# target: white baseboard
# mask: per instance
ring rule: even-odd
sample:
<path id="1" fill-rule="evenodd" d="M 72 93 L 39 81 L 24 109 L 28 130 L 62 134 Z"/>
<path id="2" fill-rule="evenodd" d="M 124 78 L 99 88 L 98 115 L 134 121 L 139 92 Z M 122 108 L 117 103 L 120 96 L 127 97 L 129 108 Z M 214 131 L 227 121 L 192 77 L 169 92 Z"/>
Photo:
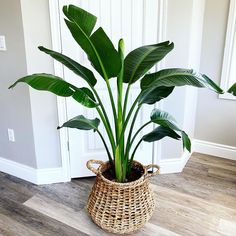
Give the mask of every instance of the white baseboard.
<path id="1" fill-rule="evenodd" d="M 236 160 L 236 147 L 232 146 L 225 145 L 211 142 L 195 139 L 194 139 L 192 143 L 193 143 L 193 148 L 194 152 L 197 152 L 209 155 L 220 157 L 232 160 Z"/>
<path id="2" fill-rule="evenodd" d="M 192 154 L 188 152 L 186 150 L 180 158 L 170 159 L 162 160 L 159 162 L 160 168 L 160 173 L 163 174 L 178 173 L 182 172 L 182 171 L 185 166 L 191 155 Z"/>
<path id="3" fill-rule="evenodd" d="M 227 159 L 234 160 L 236 161 L 236 147 L 205 141 L 196 139 L 192 139 L 192 151 L 204 154 L 210 155 Z M 191 153 L 185 152 L 184 152 L 181 158 L 171 159 L 161 160 L 159 163 L 161 169 L 160 172 L 161 174 L 178 173 L 182 172 L 182 171 L 185 166 L 191 155 Z"/>
<path id="4" fill-rule="evenodd" d="M 67 182 L 68 180 L 64 175 L 62 167 L 54 168 L 40 169 L 36 169 L 4 158 L 0 157 L 0 171 L 17 177 L 38 185 L 45 184 L 57 183 L 62 182 Z M 193 152 L 197 152 L 205 154 L 224 158 L 234 160 L 236 160 L 236 147 L 219 144 L 205 141 L 201 140 L 194 139 L 192 142 L 192 148 Z M 160 174 L 174 173 L 178 173 L 182 172 L 182 171 L 185 166 L 191 155 L 192 154 L 185 151 L 181 158 L 162 160 L 159 162 L 160 168 Z"/>
<path id="5" fill-rule="evenodd" d="M 48 184 L 64 182 L 68 182 L 65 178 L 64 176 L 62 167 L 57 167 L 59 168 L 52 168 L 38 169 L 36 170 L 37 176 L 37 182 L 36 184 L 40 185 L 44 184 Z"/>
<path id="6" fill-rule="evenodd" d="M 63 172 L 61 167 L 56 168 L 38 169 L 33 168 L 13 161 L 0 157 L 0 171 L 14 176 L 25 180 L 38 185 L 44 184 L 48 184 L 62 182 L 66 182 L 64 177 Z"/>

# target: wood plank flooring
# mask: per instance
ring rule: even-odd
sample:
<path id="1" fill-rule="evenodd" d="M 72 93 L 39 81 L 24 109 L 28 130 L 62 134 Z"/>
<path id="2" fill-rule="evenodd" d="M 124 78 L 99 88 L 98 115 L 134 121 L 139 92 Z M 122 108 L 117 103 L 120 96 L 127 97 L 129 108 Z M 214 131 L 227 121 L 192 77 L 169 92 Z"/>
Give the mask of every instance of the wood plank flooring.
<path id="1" fill-rule="evenodd" d="M 236 236 L 236 161 L 194 153 L 190 159 L 182 173 L 176 174 L 161 175 L 151 179 L 151 184 L 156 198 L 157 206 L 153 216 L 149 222 L 140 230 L 133 235 L 138 236 L 156 236 L 201 235 L 205 236 L 222 235 Z M 88 235 L 95 236 L 112 235 L 105 232 L 95 225 L 88 216 L 85 208 L 87 199 L 95 178 L 76 179 L 69 183 L 54 184 L 41 186 L 37 186 L 3 173 L 0 173 L 0 235 L 9 236 L 41 236 L 66 235 L 70 236 L 79 235 Z"/>

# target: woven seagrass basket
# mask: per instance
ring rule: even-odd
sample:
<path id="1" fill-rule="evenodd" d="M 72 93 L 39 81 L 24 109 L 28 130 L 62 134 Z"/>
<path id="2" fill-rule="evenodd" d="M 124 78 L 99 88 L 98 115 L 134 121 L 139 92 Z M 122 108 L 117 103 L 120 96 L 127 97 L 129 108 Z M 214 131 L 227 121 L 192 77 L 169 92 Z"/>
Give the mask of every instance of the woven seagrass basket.
<path id="1" fill-rule="evenodd" d="M 155 204 L 153 194 L 149 186 L 149 177 L 159 174 L 159 166 L 153 165 L 144 166 L 138 162 L 134 161 L 133 164 L 137 168 L 142 169 L 144 174 L 138 179 L 134 181 L 126 183 L 119 183 L 108 180 L 101 174 L 110 167 L 109 163 L 95 160 L 91 160 L 86 163 L 88 168 L 97 175 L 96 179 L 88 200 L 87 209 L 93 221 L 103 229 L 111 233 L 126 234 L 132 233 L 142 227 L 151 217 L 155 208 Z M 152 173 L 148 173 L 148 169 L 156 167 L 156 171 Z M 92 165 L 95 164 L 101 165 L 96 170 Z"/>

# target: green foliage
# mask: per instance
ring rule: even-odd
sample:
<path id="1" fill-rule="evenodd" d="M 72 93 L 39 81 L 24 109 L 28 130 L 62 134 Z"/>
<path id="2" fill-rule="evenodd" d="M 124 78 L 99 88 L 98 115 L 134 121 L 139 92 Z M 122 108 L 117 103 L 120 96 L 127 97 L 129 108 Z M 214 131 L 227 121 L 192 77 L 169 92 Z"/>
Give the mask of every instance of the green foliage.
<path id="1" fill-rule="evenodd" d="M 52 57 L 56 60 L 63 64 L 65 66 L 76 74 L 83 79 L 92 86 L 94 86 L 96 85 L 97 81 L 92 71 L 91 71 L 70 58 L 62 54 L 49 49 L 43 48 L 45 47 L 40 46 L 39 49 Z"/>
<path id="2" fill-rule="evenodd" d="M 84 130 L 92 130 L 96 131 L 97 130 L 100 123 L 100 120 L 98 118 L 92 119 L 88 119 L 83 116 L 84 115 L 80 115 L 78 116 L 77 116 L 64 123 L 61 127 L 58 127 L 58 129 L 63 127 L 74 128 Z"/>
<path id="3" fill-rule="evenodd" d="M 150 104 L 150 105 L 155 103 L 167 97 L 171 94 L 174 89 L 174 86 L 170 87 L 165 87 L 160 86 L 162 87 L 158 87 L 152 90 L 150 89 L 144 90 L 139 99 L 139 104 Z"/>
<path id="4" fill-rule="evenodd" d="M 135 82 L 141 77 L 158 62 L 162 59 L 174 48 L 174 44 L 168 41 L 165 42 L 153 45 L 149 45 L 140 47 L 130 52 L 125 59 L 124 64 L 125 64 L 124 71 L 124 82 L 127 83 L 131 84 Z"/>
<path id="5" fill-rule="evenodd" d="M 152 142 L 160 140 L 163 138 L 167 136 L 177 140 L 181 138 L 180 137 L 174 130 L 167 127 L 159 126 L 149 133 L 143 136 L 142 140 L 148 142 Z"/>
<path id="6" fill-rule="evenodd" d="M 38 90 L 48 91 L 63 97 L 71 97 L 83 106 L 96 109 L 105 128 L 109 142 L 109 146 L 99 130 L 100 121 L 98 118 L 92 119 L 88 119 L 82 115 L 80 115 L 66 122 L 61 127 L 74 128 L 82 130 L 92 130 L 99 135 L 103 143 L 107 153 L 109 161 L 115 172 L 116 179 L 120 182 L 125 182 L 137 149 L 142 141 L 153 142 L 168 137 L 178 140 L 182 137 L 183 148 L 191 152 L 191 142 L 187 134 L 178 127 L 174 118 L 169 113 L 155 108 L 151 113 L 150 120 L 145 123 L 133 134 L 134 125 L 138 114 L 143 104 L 154 104 L 169 96 L 176 86 L 184 86 L 188 85 L 200 88 L 207 88 L 217 93 L 223 93 L 222 89 L 209 78 L 207 76 L 188 69 L 173 68 L 160 70 L 154 73 L 147 74 L 152 67 L 161 60 L 174 48 L 174 44 L 168 41 L 152 45 L 148 45 L 140 47 L 132 51 L 125 57 L 124 54 L 124 41 L 120 39 L 117 51 L 109 38 L 101 27 L 94 31 L 97 18 L 93 15 L 78 7 L 71 5 L 62 7 L 66 18 L 65 22 L 74 39 L 87 55 L 92 65 L 101 76 L 106 84 L 111 104 L 115 130 L 111 125 L 111 120 L 95 87 L 97 80 L 92 71 L 67 56 L 43 47 L 39 47 L 39 49 L 61 63 L 81 78 L 87 82 L 89 88 L 85 87 L 79 88 L 71 84 L 56 76 L 48 74 L 35 74 L 24 77 L 16 81 L 10 88 L 15 87 L 17 83 L 25 83 Z M 127 105 L 131 86 L 141 79 L 140 92 L 127 113 Z M 141 130 L 151 124 L 159 125 L 153 131 L 143 136 L 137 143 L 135 147 L 132 147 Z M 115 105 L 114 95 L 111 90 L 110 81 L 112 77 L 116 77 L 117 87 L 117 101 Z M 236 83 L 227 91 L 236 96 Z M 128 85 L 124 95 L 123 83 L 127 83 Z"/>
<path id="7" fill-rule="evenodd" d="M 169 87 L 176 86 L 183 86 L 188 85 L 201 88 L 202 87 L 208 88 L 218 93 L 223 93 L 223 90 L 210 79 L 205 75 L 198 73 L 193 70 L 176 68 L 173 68 L 169 69 L 164 69 L 154 73 L 145 75 L 141 81 L 141 89 L 144 90 L 152 91 L 156 88 L 160 87 L 161 86 Z"/>
<path id="8" fill-rule="evenodd" d="M 65 15 L 68 19 L 65 19 L 66 24 L 75 40 L 81 47 L 87 55 L 93 66 L 105 80 L 118 75 L 121 67 L 121 63 L 119 55 L 109 38 L 101 27 L 99 28 L 91 35 L 96 22 L 96 17 L 78 7 L 71 5 L 63 7 L 63 11 Z"/>
<path id="9" fill-rule="evenodd" d="M 236 96 L 236 83 L 232 85 L 228 91 L 230 93 L 235 96 Z"/>

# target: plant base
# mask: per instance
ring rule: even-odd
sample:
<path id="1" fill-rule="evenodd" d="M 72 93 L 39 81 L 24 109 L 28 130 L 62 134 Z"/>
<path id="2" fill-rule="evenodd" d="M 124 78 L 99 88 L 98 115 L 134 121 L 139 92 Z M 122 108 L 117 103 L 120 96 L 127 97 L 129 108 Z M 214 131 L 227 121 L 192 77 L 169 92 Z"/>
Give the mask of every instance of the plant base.
<path id="1" fill-rule="evenodd" d="M 151 167 L 156 167 L 159 171 L 159 167 L 152 165 L 145 167 L 137 162 L 133 162 L 138 168 L 143 170 L 143 175 L 137 180 L 126 183 L 119 183 L 111 181 L 105 178 L 102 173 L 103 173 L 110 168 L 109 162 L 101 164 L 97 170 L 91 167 L 91 161 L 87 165 L 89 169 L 90 169 L 97 174 L 96 180 L 89 197 L 87 205 L 88 212 L 95 223 L 103 229 L 112 233 L 124 234 L 131 233 L 141 228 L 151 217 L 155 208 L 155 204 L 153 194 L 149 186 L 149 182 L 148 177 L 155 175 L 158 171 L 152 174 L 147 174 L 147 169 Z"/>

